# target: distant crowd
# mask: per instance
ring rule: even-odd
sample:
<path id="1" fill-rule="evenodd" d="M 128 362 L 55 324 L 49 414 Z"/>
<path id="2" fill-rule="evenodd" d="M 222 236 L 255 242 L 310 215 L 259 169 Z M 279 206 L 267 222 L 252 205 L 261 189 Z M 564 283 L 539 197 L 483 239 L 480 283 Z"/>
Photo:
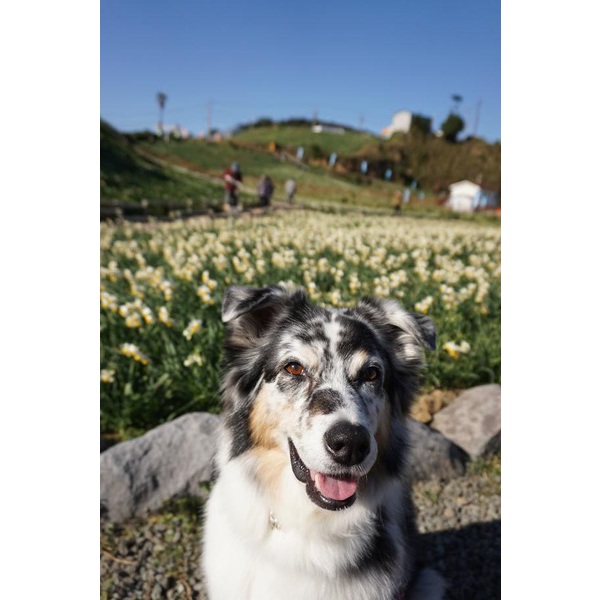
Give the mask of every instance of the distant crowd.
<path id="1" fill-rule="evenodd" d="M 239 192 L 243 181 L 243 177 L 239 163 L 234 161 L 231 165 L 224 170 L 222 174 L 222 178 L 225 186 L 225 194 L 224 198 L 225 210 L 235 212 L 240 210 Z M 275 186 L 269 175 L 262 175 L 258 182 L 256 191 L 258 200 L 258 205 L 266 208 L 270 207 L 274 192 Z M 286 199 L 289 204 L 293 203 L 294 198 L 297 190 L 296 182 L 292 179 L 288 179 L 285 183 L 284 188 Z"/>
<path id="2" fill-rule="evenodd" d="M 239 192 L 241 188 L 243 180 L 243 176 L 238 162 L 235 161 L 223 171 L 222 176 L 225 186 L 224 207 L 227 212 L 238 212 L 241 208 L 239 197 Z M 259 206 L 265 208 L 270 207 L 274 192 L 275 186 L 270 176 L 263 174 L 260 178 L 257 185 L 256 192 Z M 406 186 L 397 190 L 394 194 L 392 204 L 393 214 L 398 215 L 402 214 L 402 206 L 410 203 L 412 187 Z M 288 203 L 292 204 L 297 191 L 296 182 L 292 179 L 288 179 L 285 183 L 284 188 L 285 196 Z"/>

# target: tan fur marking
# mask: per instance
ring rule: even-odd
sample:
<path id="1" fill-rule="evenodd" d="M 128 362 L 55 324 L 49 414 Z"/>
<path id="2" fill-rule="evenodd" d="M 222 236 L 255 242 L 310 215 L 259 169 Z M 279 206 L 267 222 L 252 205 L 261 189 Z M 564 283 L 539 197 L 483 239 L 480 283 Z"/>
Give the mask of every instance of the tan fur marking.
<path id="1" fill-rule="evenodd" d="M 252 450 L 252 454 L 257 460 L 257 468 L 256 475 L 266 490 L 272 501 L 277 502 L 281 487 L 280 483 L 281 475 L 285 468 L 291 468 L 289 465 L 289 456 L 281 451 L 279 448 L 268 449 L 262 448 L 256 448 Z"/>
<path id="2" fill-rule="evenodd" d="M 271 411 L 268 406 L 268 394 L 267 390 L 262 390 L 258 395 L 254 403 L 250 417 L 250 427 L 251 437 L 255 447 L 251 452 L 256 461 L 257 466 L 256 475 L 271 497 L 275 499 L 278 494 L 280 476 L 283 470 L 289 462 L 289 456 L 281 450 L 276 439 L 280 424 L 278 411 Z"/>
<path id="3" fill-rule="evenodd" d="M 268 394 L 263 390 L 258 395 L 253 405 L 250 417 L 250 427 L 251 437 L 254 445 L 267 449 L 271 449 L 277 447 L 276 434 L 279 426 L 279 422 L 276 411 L 270 411 L 267 405 L 267 400 Z"/>
<path id="4" fill-rule="evenodd" d="M 353 355 L 350 362 L 348 372 L 351 377 L 355 377 L 367 361 L 370 355 L 364 350 L 360 350 Z"/>

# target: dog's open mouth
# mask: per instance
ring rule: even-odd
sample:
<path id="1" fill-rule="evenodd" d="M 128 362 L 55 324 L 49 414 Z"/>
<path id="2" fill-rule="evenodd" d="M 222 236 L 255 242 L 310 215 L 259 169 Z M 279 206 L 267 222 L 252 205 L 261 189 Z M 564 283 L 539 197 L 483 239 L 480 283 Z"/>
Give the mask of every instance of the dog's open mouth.
<path id="1" fill-rule="evenodd" d="M 288 439 L 290 454 L 291 465 L 294 474 L 299 481 L 306 484 L 306 492 L 310 499 L 319 507 L 329 510 L 341 510 L 349 507 L 355 502 L 358 483 L 357 477 L 331 475 L 309 470 L 301 459 L 292 441 Z"/>

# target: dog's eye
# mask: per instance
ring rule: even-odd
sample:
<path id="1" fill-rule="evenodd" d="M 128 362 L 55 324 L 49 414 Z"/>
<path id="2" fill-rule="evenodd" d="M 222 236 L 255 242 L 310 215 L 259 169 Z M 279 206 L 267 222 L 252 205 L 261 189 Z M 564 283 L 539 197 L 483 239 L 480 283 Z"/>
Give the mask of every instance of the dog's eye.
<path id="1" fill-rule="evenodd" d="M 378 380 L 380 376 L 380 374 L 379 370 L 375 367 L 371 366 L 364 370 L 362 379 L 367 382 L 374 382 Z"/>
<path id="2" fill-rule="evenodd" d="M 289 362 L 284 368 L 288 373 L 294 376 L 299 376 L 304 375 L 305 371 L 303 366 L 300 363 L 296 362 Z"/>

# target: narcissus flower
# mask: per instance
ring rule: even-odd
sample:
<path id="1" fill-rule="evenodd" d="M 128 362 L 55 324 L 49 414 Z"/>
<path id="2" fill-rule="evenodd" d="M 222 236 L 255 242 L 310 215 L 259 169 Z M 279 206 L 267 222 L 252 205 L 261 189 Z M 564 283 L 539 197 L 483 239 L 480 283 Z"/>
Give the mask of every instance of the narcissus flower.
<path id="1" fill-rule="evenodd" d="M 432 296 L 428 296 L 415 304 L 415 310 L 423 314 L 427 314 L 429 311 L 432 304 L 434 300 Z"/>
<path id="2" fill-rule="evenodd" d="M 100 378 L 102 383 L 110 383 L 114 382 L 114 378 L 115 372 L 113 369 L 102 369 L 100 373 Z"/>
<path id="3" fill-rule="evenodd" d="M 471 348 L 469 343 L 463 340 L 458 345 L 453 341 L 449 341 L 444 344 L 442 348 L 454 359 L 458 359 L 461 354 L 465 354 L 469 353 Z"/>
<path id="4" fill-rule="evenodd" d="M 132 358 L 137 362 L 139 362 L 144 365 L 148 365 L 149 360 L 139 349 L 135 344 L 129 343 L 123 343 L 120 347 L 120 352 L 125 356 Z"/>
<path id="5" fill-rule="evenodd" d="M 183 334 L 186 339 L 189 340 L 198 332 L 202 324 L 201 320 L 196 319 L 192 319 L 189 323 L 187 327 L 184 329 Z"/>
<path id="6" fill-rule="evenodd" d="M 460 357 L 461 351 L 460 353 L 460 348 L 458 346 L 455 342 L 449 341 L 450 342 L 446 342 L 443 346 L 443 350 L 445 350 L 452 358 L 457 359 Z"/>
<path id="7" fill-rule="evenodd" d="M 173 321 L 170 316 L 168 310 L 165 306 L 161 306 L 159 309 L 158 313 L 158 317 L 159 321 L 166 325 L 167 327 L 171 327 L 173 325 Z"/>
<path id="8" fill-rule="evenodd" d="M 185 367 L 189 367 L 193 365 L 204 366 L 204 359 L 200 354 L 196 352 L 191 354 L 187 356 L 183 363 Z"/>
<path id="9" fill-rule="evenodd" d="M 203 303 L 211 305 L 215 304 L 214 298 L 212 298 L 210 288 L 206 285 L 202 285 L 197 288 L 197 296 L 201 299 Z"/>

